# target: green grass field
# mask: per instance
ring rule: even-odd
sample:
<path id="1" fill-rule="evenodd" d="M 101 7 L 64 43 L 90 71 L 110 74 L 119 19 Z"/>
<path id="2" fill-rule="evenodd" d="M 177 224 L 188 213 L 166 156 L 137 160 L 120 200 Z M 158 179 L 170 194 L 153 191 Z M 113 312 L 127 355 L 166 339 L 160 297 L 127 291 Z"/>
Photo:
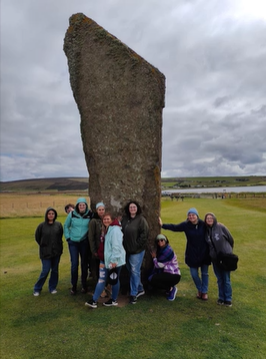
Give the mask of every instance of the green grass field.
<path id="1" fill-rule="evenodd" d="M 44 217 L 11 218 L 0 220 L 1 286 L 0 304 L 1 316 L 1 359 L 58 359 L 117 358 L 134 359 L 138 358 L 223 359 L 231 358 L 238 359 L 264 359 L 266 355 L 266 314 L 265 297 L 266 271 L 265 267 L 266 249 L 266 199 L 257 205 L 255 201 L 250 204 L 241 200 L 189 199 L 181 202 L 162 199 L 161 217 L 165 223 L 177 223 L 185 219 L 187 210 L 192 206 L 197 208 L 202 218 L 207 211 L 213 211 L 217 216 L 218 220 L 227 226 L 235 239 L 235 252 L 240 257 L 238 270 L 232 273 L 233 304 L 231 308 L 218 306 L 216 280 L 210 266 L 209 300 L 205 302 L 195 299 L 196 291 L 184 262 L 185 238 L 182 233 L 165 232 L 177 254 L 182 273 L 178 294 L 175 302 L 168 302 L 162 294 L 141 296 L 136 305 L 107 308 L 100 306 L 96 310 L 83 306 L 88 296 L 80 294 L 74 297 L 69 295 L 70 281 L 70 267 L 68 250 L 65 242 L 60 267 L 60 277 L 57 295 L 52 295 L 48 292 L 46 283 L 40 297 L 33 297 L 32 292 L 33 286 L 40 272 L 41 264 L 38 255 L 38 247 L 34 240 L 34 230 Z M 59 219 L 63 224 L 65 217 L 60 215 Z"/>

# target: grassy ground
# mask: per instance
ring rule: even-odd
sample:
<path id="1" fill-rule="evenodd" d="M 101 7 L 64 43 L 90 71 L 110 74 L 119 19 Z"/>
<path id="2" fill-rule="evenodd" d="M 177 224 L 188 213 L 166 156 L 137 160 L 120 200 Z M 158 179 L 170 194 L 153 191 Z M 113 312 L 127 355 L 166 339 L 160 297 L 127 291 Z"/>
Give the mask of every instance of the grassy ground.
<path id="1" fill-rule="evenodd" d="M 182 276 L 177 297 L 174 302 L 168 302 L 161 293 L 141 297 L 136 305 L 106 308 L 101 306 L 95 310 L 83 306 L 88 296 L 80 294 L 74 297 L 69 295 L 70 263 L 66 244 L 60 265 L 60 280 L 56 296 L 49 294 L 46 284 L 40 297 L 32 297 L 33 285 L 39 275 L 41 266 L 38 257 L 38 247 L 34 240 L 34 230 L 44 217 L 12 218 L 0 220 L 1 286 L 0 302 L 1 314 L 1 346 L 0 353 L 2 359 L 89 358 L 142 358 L 223 359 L 232 358 L 255 359 L 266 358 L 266 324 L 265 291 L 266 277 L 265 264 L 266 248 L 265 243 L 266 203 L 251 206 L 240 201 L 205 199 L 190 199 L 180 202 L 163 199 L 161 215 L 165 223 L 177 223 L 185 219 L 185 214 L 190 207 L 196 206 L 202 218 L 207 211 L 213 211 L 219 220 L 229 228 L 235 239 L 235 251 L 240 258 L 238 271 L 232 273 L 233 301 L 233 308 L 216 306 L 217 292 L 216 280 L 210 267 L 209 301 L 205 302 L 195 299 L 196 291 L 184 261 L 185 239 L 183 234 L 166 231 L 172 245 L 178 255 Z M 63 223 L 66 216 L 60 216 L 59 220 Z"/>

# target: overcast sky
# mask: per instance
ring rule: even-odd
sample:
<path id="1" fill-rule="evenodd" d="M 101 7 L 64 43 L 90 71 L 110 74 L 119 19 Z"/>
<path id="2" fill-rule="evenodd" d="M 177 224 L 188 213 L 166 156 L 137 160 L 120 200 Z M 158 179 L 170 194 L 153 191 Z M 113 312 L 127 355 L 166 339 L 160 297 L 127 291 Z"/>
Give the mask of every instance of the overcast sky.
<path id="1" fill-rule="evenodd" d="M 7 181 L 32 178 L 57 177 L 88 177 L 80 134 L 80 116 L 70 87 L 67 60 L 63 50 L 64 36 L 69 24 L 69 16 L 81 12 L 92 19 L 143 57 L 166 76 L 166 99 L 163 114 L 163 146 L 162 177 L 169 177 L 239 175 L 266 175 L 266 2 L 262 0 L 68 0 L 1 0 L 1 181 Z"/>

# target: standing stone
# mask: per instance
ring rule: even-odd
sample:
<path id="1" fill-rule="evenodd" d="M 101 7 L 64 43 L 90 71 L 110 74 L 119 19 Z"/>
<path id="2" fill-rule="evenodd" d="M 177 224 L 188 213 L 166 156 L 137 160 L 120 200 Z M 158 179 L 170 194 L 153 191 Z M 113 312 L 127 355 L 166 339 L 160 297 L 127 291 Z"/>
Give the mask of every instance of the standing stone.
<path id="1" fill-rule="evenodd" d="M 125 205 L 130 199 L 139 201 L 150 228 L 150 244 L 159 232 L 158 217 L 160 212 L 161 182 L 162 110 L 164 106 L 165 80 L 164 75 L 124 44 L 91 19 L 80 13 L 73 15 L 70 19 L 70 24 L 65 36 L 64 45 L 64 50 L 68 60 L 71 87 L 81 116 L 81 134 L 87 167 L 89 172 L 89 193 L 92 209 L 98 201 L 102 201 L 119 214 Z M 150 255 L 146 260 L 146 268 L 151 265 Z"/>

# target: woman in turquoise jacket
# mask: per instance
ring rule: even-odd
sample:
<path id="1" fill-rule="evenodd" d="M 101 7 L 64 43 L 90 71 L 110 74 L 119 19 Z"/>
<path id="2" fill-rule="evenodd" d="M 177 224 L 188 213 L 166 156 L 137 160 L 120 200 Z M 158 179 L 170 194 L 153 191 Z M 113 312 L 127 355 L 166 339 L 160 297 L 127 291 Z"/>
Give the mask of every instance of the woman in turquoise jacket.
<path id="1" fill-rule="evenodd" d="M 106 302 L 102 304 L 105 306 L 117 306 L 118 304 L 117 299 L 120 287 L 120 283 L 119 278 L 122 266 L 125 264 L 125 260 L 126 254 L 123 245 L 123 235 L 120 223 L 117 219 L 113 219 L 113 217 L 110 213 L 106 213 L 103 217 L 103 223 L 106 229 L 103 242 L 104 252 L 104 257 L 100 259 L 99 275 L 99 279 L 94 292 L 92 299 L 84 304 L 93 308 L 97 308 L 97 301 L 105 287 L 106 283 L 109 278 L 109 275 L 114 271 L 114 275 L 116 279 L 112 285 L 112 297 Z"/>
<path id="2" fill-rule="evenodd" d="M 82 287 L 81 292 L 86 294 L 87 290 L 88 262 L 88 248 L 89 250 L 88 234 L 89 222 L 93 213 L 89 209 L 87 202 L 85 198 L 78 198 L 74 211 L 69 213 L 64 224 L 64 235 L 68 244 L 71 262 L 71 282 L 72 286 L 71 290 L 71 294 L 76 294 L 77 290 L 79 260 L 80 256 L 81 266 L 81 277 Z"/>

